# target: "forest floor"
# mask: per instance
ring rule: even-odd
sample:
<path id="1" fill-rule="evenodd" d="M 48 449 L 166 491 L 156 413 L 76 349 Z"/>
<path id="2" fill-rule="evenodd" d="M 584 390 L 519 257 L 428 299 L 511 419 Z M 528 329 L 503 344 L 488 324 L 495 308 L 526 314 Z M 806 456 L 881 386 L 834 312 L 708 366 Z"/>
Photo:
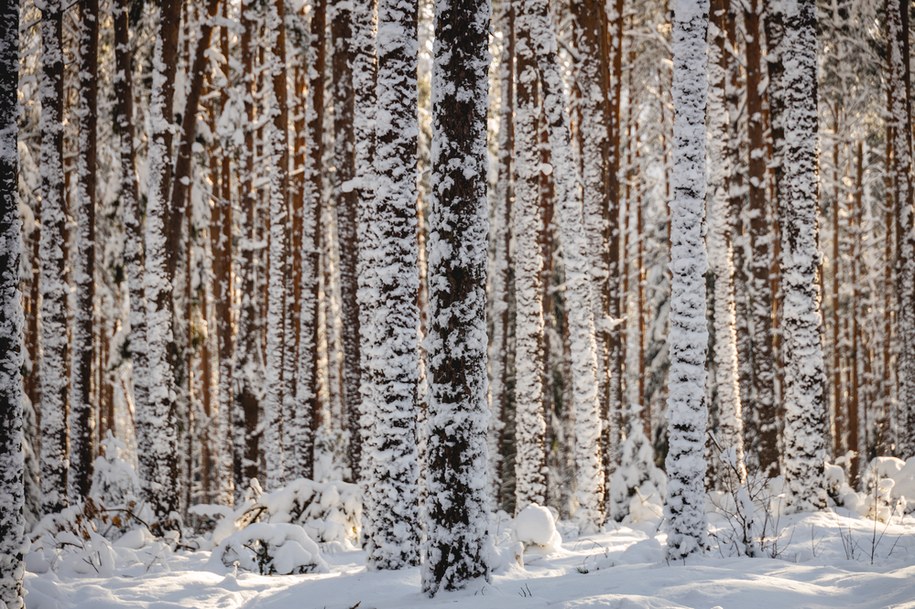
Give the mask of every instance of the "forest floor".
<path id="1" fill-rule="evenodd" d="M 28 572 L 25 583 L 28 609 L 112 609 L 117 608 L 184 609 L 405 609 L 443 607 L 458 609 L 570 608 L 601 607 L 636 609 L 696 608 L 717 609 L 915 608 L 915 516 L 894 517 L 889 525 L 839 510 L 781 518 L 763 558 L 729 557 L 718 547 L 734 533 L 723 518 L 712 526 L 712 550 L 683 564 L 671 565 L 665 561 L 664 538 L 657 521 L 628 526 L 615 525 L 596 535 L 576 536 L 570 526 L 558 526 L 565 540 L 551 551 L 532 547 L 524 552 L 522 567 L 506 533 L 496 537 L 498 564 L 491 583 L 476 582 L 463 591 L 442 593 L 432 600 L 421 593 L 419 568 L 382 572 L 366 570 L 364 551 L 350 550 L 323 553 L 330 569 L 324 573 L 283 576 L 263 576 L 225 567 L 206 551 L 157 552 L 120 564 L 105 572 L 106 577 L 62 571 Z"/>

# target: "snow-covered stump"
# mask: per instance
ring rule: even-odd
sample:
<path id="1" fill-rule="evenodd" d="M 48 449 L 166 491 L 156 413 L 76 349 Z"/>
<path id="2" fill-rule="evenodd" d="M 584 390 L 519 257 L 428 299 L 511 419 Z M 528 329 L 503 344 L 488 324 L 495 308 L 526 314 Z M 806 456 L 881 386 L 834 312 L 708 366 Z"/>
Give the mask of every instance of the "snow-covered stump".
<path id="1" fill-rule="evenodd" d="M 707 86 L 706 64 L 708 15 L 708 0 L 676 0 L 674 11 L 673 36 L 673 74 L 674 130 L 671 215 L 671 299 L 669 347 L 670 357 L 668 411 L 669 449 L 666 461 L 668 484 L 665 514 L 668 520 L 668 558 L 679 561 L 707 546 L 707 522 L 705 512 L 705 441 L 708 413 L 705 400 L 706 356 L 708 342 L 705 278 L 707 259 L 702 233 L 706 187 L 705 146 L 705 117 Z"/>
<path id="2" fill-rule="evenodd" d="M 22 585 L 24 566 L 22 553 L 25 540 L 24 519 L 23 385 L 21 372 L 23 361 L 23 314 L 19 280 L 21 252 L 21 223 L 18 206 L 18 184 L 17 123 L 19 111 L 17 96 L 19 69 L 19 3 L 10 1 L 0 7 L 0 606 L 12 609 L 23 608 Z"/>
<path id="3" fill-rule="evenodd" d="M 68 358 L 67 323 L 67 296 L 69 291 L 65 271 L 65 210 L 63 155 L 63 64 L 62 33 L 63 8 L 60 0 L 51 0 L 44 3 L 41 20 L 42 58 L 42 71 L 40 83 L 41 116 L 40 121 L 41 140 L 40 157 L 41 184 L 40 237 L 40 304 L 39 379 L 41 438 L 40 456 L 42 513 L 47 514 L 59 511 L 67 506 L 68 444 L 66 420 L 68 405 L 68 390 L 66 370 Z"/>
<path id="4" fill-rule="evenodd" d="M 783 324 L 785 363 L 785 391 L 784 468 L 788 511 L 816 510 L 826 506 L 826 493 L 823 473 L 826 454 L 827 405 L 824 394 L 826 377 L 821 342 L 820 297 L 817 280 L 818 253 L 817 200 L 817 147 L 816 12 L 814 0 L 787 0 L 782 3 L 785 21 L 784 84 L 784 132 L 785 136 L 783 185 L 786 197 L 780 209 L 782 234 L 781 287 L 783 294 Z"/>
<path id="5" fill-rule="evenodd" d="M 434 58 L 432 88 L 433 118 L 432 164 L 433 188 L 429 220 L 428 271 L 429 280 L 428 379 L 426 538 L 423 549 L 422 590 L 431 597 L 441 590 L 461 589 L 476 578 L 489 578 L 490 571 L 486 552 L 488 512 L 487 445 L 488 411 L 486 395 L 486 325 L 487 203 L 486 199 L 487 171 L 486 129 L 489 52 L 488 43 L 490 0 L 468 0 L 459 3 L 448 0 L 436 0 Z"/>
<path id="6" fill-rule="evenodd" d="M 587 257 L 581 195 L 577 185 L 577 167 L 573 161 L 561 67 L 557 55 L 557 43 L 547 0 L 524 0 L 518 19 L 518 28 L 527 27 L 540 78 L 543 108 L 547 124 L 548 141 L 551 150 L 556 188 L 556 212 L 566 273 L 566 296 L 571 357 L 572 409 L 575 428 L 573 451 L 575 466 L 575 487 L 578 506 L 575 516 L 583 532 L 595 532 L 603 523 L 605 493 L 600 440 L 602 430 L 597 378 L 597 348 L 592 304 L 590 264 Z"/>
<path id="7" fill-rule="evenodd" d="M 377 94 L 379 113 L 374 164 L 375 195 L 364 231 L 366 238 L 361 251 L 360 303 L 366 303 L 362 336 L 362 410 L 364 514 L 364 529 L 369 566 L 379 569 L 395 569 L 419 563 L 419 471 L 416 436 L 417 396 L 419 377 L 419 312 L 417 304 L 419 285 L 416 208 L 417 90 L 416 76 L 418 52 L 416 6 L 396 0 L 380 0 L 378 7 L 378 63 Z"/>

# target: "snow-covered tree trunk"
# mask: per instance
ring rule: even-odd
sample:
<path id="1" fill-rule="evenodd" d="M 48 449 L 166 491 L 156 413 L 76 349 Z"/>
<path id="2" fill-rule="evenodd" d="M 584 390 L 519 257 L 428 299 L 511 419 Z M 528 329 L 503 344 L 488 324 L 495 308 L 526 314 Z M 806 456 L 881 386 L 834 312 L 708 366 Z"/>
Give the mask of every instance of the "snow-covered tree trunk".
<path id="1" fill-rule="evenodd" d="M 514 461 L 504 462 L 502 455 L 503 439 L 512 435 L 514 429 L 507 429 L 502 417 L 509 409 L 508 403 L 511 399 L 506 382 L 509 358 L 509 338 L 512 334 L 509 324 L 509 300 L 512 283 L 509 224 L 513 197 L 514 146 L 515 66 L 514 8 L 511 0 L 501 0 L 493 9 L 493 29 L 502 33 L 499 63 L 499 128 L 496 146 L 498 167 L 496 187 L 492 193 L 490 238 L 491 260 L 489 267 L 489 321 L 490 325 L 489 366 L 489 400 L 492 417 L 489 444 L 492 493 L 499 506 L 506 511 L 513 510 L 514 491 L 508 492 L 507 481 L 513 487 L 514 473 Z"/>
<path id="2" fill-rule="evenodd" d="M 578 509 L 575 516 L 583 531 L 594 531 L 604 523 L 604 481 L 601 453 L 601 411 L 597 391 L 597 356 L 591 290 L 590 262 L 587 256 L 581 198 L 576 182 L 578 173 L 573 162 L 561 69 L 556 50 L 557 44 L 546 0 L 524 0 L 519 16 L 529 17 L 529 38 L 532 44 L 539 74 L 549 144 L 552 155 L 552 174 L 555 180 L 558 208 L 556 212 L 562 246 L 566 278 L 566 310 L 568 317 L 571 358 L 572 410 L 575 423 L 574 456 L 576 468 L 575 481 Z M 519 39 L 522 28 L 519 22 Z"/>
<path id="3" fill-rule="evenodd" d="M 234 440 L 233 473 L 237 497 L 247 489 L 250 479 L 257 477 L 260 454 L 262 405 L 265 389 L 263 381 L 264 377 L 262 323 L 259 315 L 256 270 L 256 247 L 258 236 L 254 183 L 254 51 L 252 37 L 254 27 L 251 18 L 251 8 L 243 1 L 240 8 L 241 85 L 235 95 L 243 107 L 244 135 L 238 162 L 239 198 L 243 221 L 238 270 L 240 289 L 237 335 L 233 357 L 233 436 Z"/>
<path id="4" fill-rule="evenodd" d="M 707 87 L 707 52 L 708 0 L 675 0 L 673 20 L 673 83 L 672 94 L 674 105 L 672 196 L 670 204 L 671 278 L 670 333 L 668 339 L 670 357 L 668 411 L 669 451 L 666 460 L 668 484 L 665 514 L 668 521 L 668 557 L 672 560 L 680 560 L 706 547 L 707 523 L 705 513 L 705 441 L 708 413 L 705 399 L 707 337 L 705 277 L 707 258 L 702 236 L 706 188 L 705 119 Z"/>
<path id="5" fill-rule="evenodd" d="M 609 425 L 610 404 L 613 400 L 610 389 L 613 374 L 619 374 L 610 357 L 620 330 L 610 325 L 618 311 L 611 312 L 611 299 L 617 298 L 617 291 L 609 282 L 617 279 L 617 272 L 610 273 L 611 258 L 610 225 L 616 220 L 609 214 L 613 206 L 610 200 L 611 160 L 609 122 L 609 102 L 611 73 L 607 13 L 604 0 L 585 0 L 572 4 L 576 48 L 578 55 L 576 85 L 580 92 L 577 107 L 581 123 L 578 136 L 580 141 L 583 201 L 583 216 L 593 284 L 592 308 L 597 341 L 598 386 L 602 420 Z"/>
<path id="6" fill-rule="evenodd" d="M 96 178 L 97 138 L 98 24 L 99 16 L 97 0 L 80 0 L 79 5 L 80 14 L 77 46 L 77 59 L 79 66 L 79 93 L 76 113 L 78 124 L 78 149 L 76 165 L 76 194 L 75 205 L 77 249 L 72 265 L 76 294 L 71 348 L 69 425 L 70 429 L 70 450 L 69 497 L 72 502 L 88 495 L 91 486 L 93 455 L 93 407 L 90 394 L 94 352 L 95 240 Z"/>
<path id="7" fill-rule="evenodd" d="M 772 293 L 769 277 L 773 253 L 772 215 L 767 193 L 767 182 L 765 128 L 763 114 L 763 57 L 761 47 L 762 29 L 760 25 L 761 10 L 756 0 L 751 0 L 743 13 L 747 31 L 746 60 L 747 69 L 746 98 L 748 121 L 748 166 L 749 236 L 751 252 L 749 263 L 750 276 L 748 285 L 753 365 L 751 403 L 753 415 L 758 424 L 760 464 L 768 475 L 777 474 L 777 447 L 778 421 L 775 394 L 775 367 L 773 346 Z"/>
<path id="8" fill-rule="evenodd" d="M 896 341 L 899 418 L 898 424 L 900 457 L 906 458 L 915 455 L 915 209 L 913 205 L 913 181 L 910 55 L 909 51 L 908 2 L 889 0 L 887 4 L 887 35 L 891 73 L 889 82 L 891 115 L 889 121 L 893 127 L 893 163 L 892 168 L 896 209 L 896 298 L 898 319 L 895 335 Z"/>
<path id="9" fill-rule="evenodd" d="M 814 0 L 784 0 L 785 41 L 781 58 L 784 64 L 784 132 L 785 138 L 783 178 L 784 201 L 779 210 L 782 230 L 781 285 L 784 301 L 783 325 L 785 357 L 785 391 L 784 470 L 788 509 L 795 511 L 816 510 L 826 506 L 825 482 L 823 476 L 826 447 L 827 406 L 824 394 L 826 377 L 820 336 L 822 323 L 817 268 L 819 260 L 817 214 L 817 145 L 816 14 Z"/>
<path id="10" fill-rule="evenodd" d="M 20 269 L 22 242 L 22 226 L 18 203 L 18 158 L 17 145 L 19 109 L 17 94 L 19 83 L 19 2 L 10 0 L 0 7 L 0 355 L 0 468 L 0 606 L 10 609 L 24 608 L 22 584 L 24 573 L 23 553 L 25 542 L 24 495 L 24 440 L 23 436 L 24 398 L 21 372 L 24 358 L 23 310 L 20 288 Z"/>
<path id="11" fill-rule="evenodd" d="M 516 103 L 513 122 L 514 142 L 515 197 L 510 218 L 510 252 L 514 270 L 515 310 L 515 506 L 516 513 L 532 503 L 544 505 L 546 498 L 546 462 L 545 443 L 546 425 L 543 396 L 543 335 L 544 331 L 542 278 L 543 264 L 540 240 L 541 214 L 539 195 L 541 171 L 539 141 L 540 103 L 536 60 L 531 38 L 531 15 L 523 12 L 515 20 L 519 34 L 516 42 L 517 66 Z"/>
<path id="12" fill-rule="evenodd" d="M 267 488 L 274 490 L 286 482 L 285 463 L 286 443 L 283 430 L 284 381 L 284 364 L 285 342 L 293 337 L 286 336 L 285 317 L 288 313 L 286 304 L 288 208 L 288 124 L 285 47 L 284 5 L 282 0 L 270 0 L 266 7 L 263 46 L 264 77 L 262 94 L 266 117 L 264 133 L 264 161 L 268 180 L 269 254 L 265 381 L 266 391 L 264 402 L 265 433 L 263 447 L 266 468 L 265 477 Z"/>
<path id="13" fill-rule="evenodd" d="M 426 342 L 429 366 L 426 527 L 421 589 L 431 597 L 441 590 L 463 589 L 472 578 L 489 578 L 487 546 L 487 454 L 486 349 L 485 294 L 487 251 L 487 157 L 486 146 L 490 0 L 469 0 L 459 3 L 448 0 L 435 1 L 435 33 L 433 75 L 432 205 L 429 220 L 429 333 Z"/>
<path id="14" fill-rule="evenodd" d="M 41 19 L 42 57 L 42 72 L 40 86 L 41 116 L 40 122 L 41 138 L 40 165 L 41 176 L 40 287 L 41 298 L 40 313 L 41 327 L 39 355 L 41 443 L 40 454 L 42 511 L 46 514 L 60 511 L 67 505 L 68 453 L 68 378 L 67 301 L 69 290 L 66 280 L 65 264 L 65 208 L 63 161 L 63 82 L 64 62 L 62 44 L 63 7 L 60 0 L 50 0 L 44 3 Z"/>
<path id="15" fill-rule="evenodd" d="M 323 124 L 326 47 L 326 0 L 315 0 L 311 16 L 309 49 L 306 64 L 309 68 L 305 114 L 306 136 L 306 161 L 303 188 L 301 274 L 301 289 L 298 368 L 296 379 L 296 398 L 297 410 L 294 417 L 288 421 L 290 454 L 288 460 L 291 476 L 312 478 L 314 474 L 314 432 L 319 411 L 318 379 L 319 311 L 319 265 L 322 231 L 318 229 L 322 214 L 322 171 L 324 151 L 324 135 Z"/>
<path id="16" fill-rule="evenodd" d="M 167 206 L 172 174 L 171 154 L 172 130 L 171 121 L 175 74 L 177 62 L 177 41 L 183 4 L 182 0 L 166 0 L 160 5 L 159 24 L 152 59 L 153 67 L 150 109 L 149 161 L 145 234 L 145 275 L 144 284 L 147 301 L 147 331 L 149 404 L 147 409 L 136 413 L 138 455 L 144 496 L 162 526 L 169 527 L 168 521 L 179 506 L 178 485 L 177 410 L 174 368 L 176 360 L 172 312 L 173 287 L 168 272 L 168 258 L 171 254 L 167 249 L 168 211 Z"/>
<path id="17" fill-rule="evenodd" d="M 130 0 L 118 0 L 114 9 L 115 51 L 115 62 L 117 74 L 114 84 L 116 101 L 114 108 L 115 132 L 118 138 L 118 149 L 120 165 L 120 187 L 119 196 L 125 232 L 124 254 L 126 266 L 129 301 L 129 349 L 132 367 L 133 401 L 135 412 L 147 412 L 149 404 L 146 322 L 146 302 L 143 281 L 145 267 L 142 222 L 143 212 L 138 194 L 139 188 L 135 160 L 133 120 L 133 60 L 129 42 L 129 20 Z"/>
<path id="18" fill-rule="evenodd" d="M 712 0 L 710 7 L 710 19 L 713 44 L 709 45 L 708 69 L 710 85 L 708 96 L 708 109 L 709 193 L 707 246 L 710 267 L 714 277 L 714 305 L 712 313 L 714 337 L 714 381 L 717 391 L 717 427 L 715 435 L 722 449 L 728 451 L 727 460 L 713 467 L 720 480 L 734 479 L 735 473 L 739 482 L 745 477 L 743 427 L 738 368 L 734 284 L 732 223 L 729 195 L 731 160 L 729 153 L 730 123 L 725 100 L 729 70 L 726 35 L 729 0 Z"/>
<path id="19" fill-rule="evenodd" d="M 339 251 L 339 276 L 341 297 L 343 362 L 342 397 L 346 415 L 346 428 L 350 433 L 349 443 L 350 467 L 353 481 L 359 481 L 361 457 L 360 416 L 360 392 L 359 315 L 357 293 L 358 239 L 356 222 L 358 194 L 354 180 L 357 176 L 355 162 L 355 130 L 354 126 L 355 104 L 353 59 L 357 52 L 353 30 L 353 10 L 350 0 L 334 0 L 331 29 L 333 42 L 332 62 L 334 107 L 334 152 L 335 163 L 334 192 Z"/>
<path id="20" fill-rule="evenodd" d="M 401 0 L 380 0 L 378 7 L 378 57 L 377 96 L 380 119 L 376 124 L 376 150 L 374 162 L 375 196 L 372 206 L 372 221 L 366 224 L 360 272 L 360 302 L 372 303 L 362 329 L 364 471 L 368 562 L 374 568 L 393 569 L 419 564 L 419 512 L 418 461 L 416 443 L 417 395 L 419 376 L 419 313 L 417 302 L 419 285 L 416 208 L 417 189 L 416 158 L 418 129 L 417 122 L 417 5 Z"/>

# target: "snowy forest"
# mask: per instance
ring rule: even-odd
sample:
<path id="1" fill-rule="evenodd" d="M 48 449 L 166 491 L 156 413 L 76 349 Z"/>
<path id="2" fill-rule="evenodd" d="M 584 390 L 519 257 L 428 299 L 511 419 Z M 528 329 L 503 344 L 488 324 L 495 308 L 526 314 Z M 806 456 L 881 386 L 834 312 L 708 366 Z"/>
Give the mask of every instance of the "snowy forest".
<path id="1" fill-rule="evenodd" d="M 915 169 L 913 165 L 912 77 L 915 1 L 885 0 L 0 0 L 0 609 L 139 607 L 263 608 L 560 607 L 915 607 Z"/>

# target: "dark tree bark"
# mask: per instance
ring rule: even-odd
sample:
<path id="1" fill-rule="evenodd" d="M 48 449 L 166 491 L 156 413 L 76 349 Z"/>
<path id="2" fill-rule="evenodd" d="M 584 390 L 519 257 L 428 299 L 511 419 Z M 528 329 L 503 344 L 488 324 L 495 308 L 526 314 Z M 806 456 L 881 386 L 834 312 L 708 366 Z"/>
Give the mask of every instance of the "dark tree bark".
<path id="1" fill-rule="evenodd" d="M 486 149 L 488 70 L 488 41 L 490 6 L 489 0 L 471 0 L 461 3 L 436 2 L 433 83 L 433 190 L 429 246 L 429 334 L 427 340 L 429 371 L 427 468 L 427 536 L 422 574 L 422 590 L 432 597 L 440 590 L 462 589 L 471 579 L 489 577 L 486 547 L 488 514 L 485 493 L 487 432 L 485 288 L 487 256 Z"/>

